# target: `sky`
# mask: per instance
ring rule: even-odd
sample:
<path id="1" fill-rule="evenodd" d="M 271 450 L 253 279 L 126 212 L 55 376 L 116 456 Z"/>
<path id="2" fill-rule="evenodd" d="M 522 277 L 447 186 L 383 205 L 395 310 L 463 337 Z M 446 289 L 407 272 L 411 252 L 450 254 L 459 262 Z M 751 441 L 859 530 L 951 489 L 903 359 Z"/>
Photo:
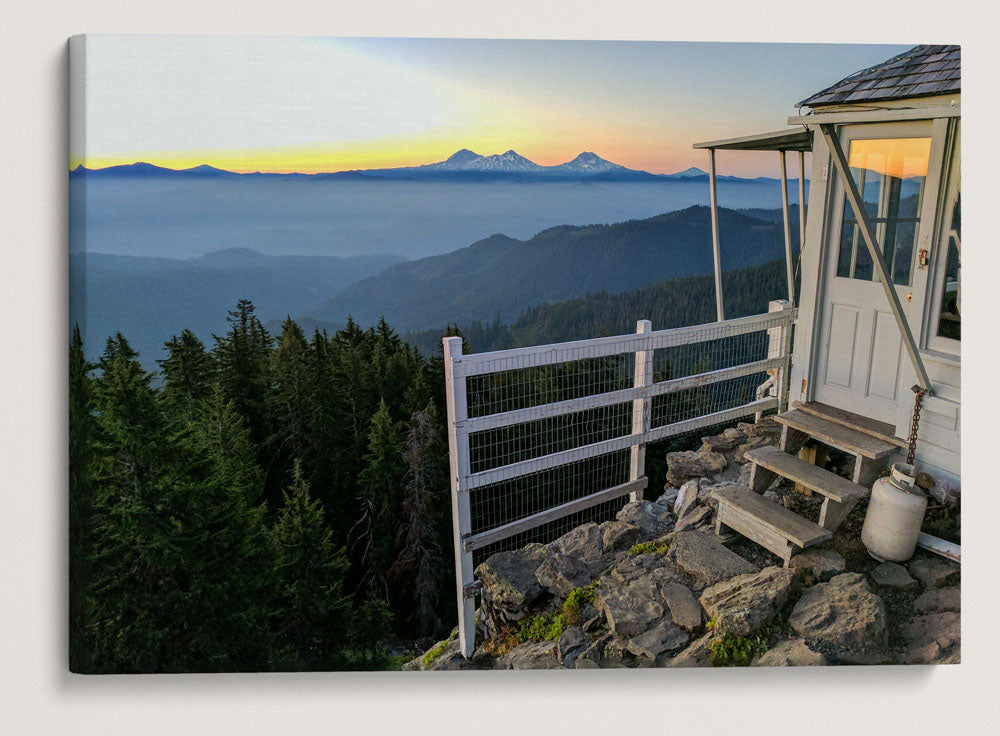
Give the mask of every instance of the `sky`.
<path id="1" fill-rule="evenodd" d="M 707 152 L 691 150 L 692 143 L 782 129 L 796 102 L 850 74 L 906 50 L 910 45 L 778 44 L 427 39 L 380 39 L 90 35 L 71 46 L 71 116 L 86 123 L 71 126 L 70 165 L 92 168 L 143 161 L 176 169 L 206 164 L 233 171 L 315 172 L 416 165 L 440 161 L 463 147 L 484 155 L 514 150 L 541 165 L 560 164 L 587 150 L 627 167 L 658 173 L 672 173 L 693 166 L 706 167 Z M 775 176 L 779 168 L 776 154 L 721 151 L 718 168 L 722 174 Z"/>

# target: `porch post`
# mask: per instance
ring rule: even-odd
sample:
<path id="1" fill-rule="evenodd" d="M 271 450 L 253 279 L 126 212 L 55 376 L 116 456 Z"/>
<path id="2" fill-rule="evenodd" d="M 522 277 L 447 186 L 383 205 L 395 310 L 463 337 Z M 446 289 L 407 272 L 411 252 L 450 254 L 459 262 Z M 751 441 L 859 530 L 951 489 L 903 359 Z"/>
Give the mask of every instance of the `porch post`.
<path id="1" fill-rule="evenodd" d="M 932 394 L 932 387 L 921 358 L 912 332 L 903 312 L 900 302 L 875 236 L 875 231 L 862 204 L 862 198 L 850 173 L 848 163 L 832 125 L 822 123 L 819 128 L 831 152 L 834 164 L 842 183 L 881 282 L 917 377 L 918 384 L 927 394 Z"/>
<path id="2" fill-rule="evenodd" d="M 798 151 L 799 169 L 798 191 L 799 197 L 799 222 L 800 244 L 800 259 L 804 246 L 806 230 L 806 199 L 804 181 L 805 163 L 804 161 L 805 155 L 804 151 Z"/>
<path id="3" fill-rule="evenodd" d="M 781 186 L 784 243 L 785 247 L 786 274 L 788 301 L 794 305 L 795 299 L 795 291 L 794 272 L 791 237 L 789 204 L 787 172 L 786 150 L 780 150 Z"/>
<path id="4" fill-rule="evenodd" d="M 723 302 L 720 247 L 719 238 L 717 204 L 716 175 L 715 148 L 708 149 L 710 158 L 710 206 L 713 246 L 715 288 L 717 315 L 717 320 L 721 322 L 725 319 Z"/>

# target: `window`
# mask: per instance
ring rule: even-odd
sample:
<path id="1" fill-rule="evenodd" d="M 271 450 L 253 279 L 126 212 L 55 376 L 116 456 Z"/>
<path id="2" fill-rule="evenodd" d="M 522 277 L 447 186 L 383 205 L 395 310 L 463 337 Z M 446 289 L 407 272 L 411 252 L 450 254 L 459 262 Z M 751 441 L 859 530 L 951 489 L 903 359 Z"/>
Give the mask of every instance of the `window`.
<path id="1" fill-rule="evenodd" d="M 961 277 L 961 252 L 960 193 L 952 209 L 950 226 L 945 232 L 945 239 L 947 250 L 943 289 L 938 326 L 938 336 L 960 341 Z"/>
<path id="2" fill-rule="evenodd" d="M 894 284 L 910 285 L 924 183 L 928 167 L 931 138 L 926 138 L 858 139 L 851 141 L 848 162 L 855 182 L 861 194 L 865 211 L 875 229 L 876 238 Z M 852 208 L 845 198 L 838 262 L 837 276 L 870 281 L 877 280 L 873 263 Z"/>

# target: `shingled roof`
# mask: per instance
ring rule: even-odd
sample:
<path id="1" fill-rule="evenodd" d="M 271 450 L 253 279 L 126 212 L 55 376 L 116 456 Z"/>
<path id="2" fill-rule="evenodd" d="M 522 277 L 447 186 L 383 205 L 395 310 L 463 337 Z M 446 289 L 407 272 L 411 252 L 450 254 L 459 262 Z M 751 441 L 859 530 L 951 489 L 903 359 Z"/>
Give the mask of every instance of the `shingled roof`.
<path id="1" fill-rule="evenodd" d="M 848 77 L 798 103 L 795 107 L 850 103 L 864 103 L 960 92 L 960 68 L 961 54 L 959 45 L 919 45 L 880 64 L 855 73 Z"/>

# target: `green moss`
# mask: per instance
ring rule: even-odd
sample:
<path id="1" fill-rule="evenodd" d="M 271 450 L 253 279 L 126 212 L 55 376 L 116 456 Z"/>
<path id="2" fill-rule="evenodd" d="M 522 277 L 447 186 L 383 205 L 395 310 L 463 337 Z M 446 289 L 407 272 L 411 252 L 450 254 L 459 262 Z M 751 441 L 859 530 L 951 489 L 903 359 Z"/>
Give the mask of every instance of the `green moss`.
<path id="1" fill-rule="evenodd" d="M 423 662 L 425 667 L 429 666 L 442 654 L 449 643 L 457 637 L 457 631 L 454 631 L 447 639 L 443 640 L 436 645 L 424 655 Z"/>
<path id="2" fill-rule="evenodd" d="M 581 623 L 581 617 L 582 610 L 585 606 L 593 601 L 600 581 L 594 581 L 588 585 L 574 590 L 567 596 L 562 608 L 562 617 L 566 626 L 575 626 Z"/>
<path id="3" fill-rule="evenodd" d="M 768 651 L 772 637 L 778 630 L 776 623 L 763 627 L 745 636 L 734 636 L 730 634 L 726 634 L 714 640 L 710 645 L 711 659 L 711 665 L 719 667 L 736 667 L 747 666 L 757 657 Z"/>
<path id="4" fill-rule="evenodd" d="M 632 546 L 628 551 L 628 556 L 633 557 L 638 555 L 655 553 L 663 555 L 669 550 L 669 543 L 664 543 L 658 544 L 650 540 L 649 542 L 639 543 Z"/>
<path id="5" fill-rule="evenodd" d="M 520 642 L 549 640 L 554 641 L 559 639 L 567 626 L 561 612 L 539 613 L 531 618 L 522 620 L 519 625 L 518 638 Z"/>

